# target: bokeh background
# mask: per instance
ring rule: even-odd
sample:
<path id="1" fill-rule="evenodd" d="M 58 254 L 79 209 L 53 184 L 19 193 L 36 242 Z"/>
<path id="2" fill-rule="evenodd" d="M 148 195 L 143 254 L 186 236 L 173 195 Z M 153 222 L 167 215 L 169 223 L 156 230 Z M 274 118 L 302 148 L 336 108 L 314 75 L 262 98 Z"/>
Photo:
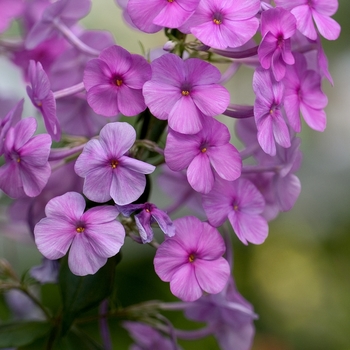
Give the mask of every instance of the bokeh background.
<path id="1" fill-rule="evenodd" d="M 326 109 L 328 121 L 326 132 L 318 133 L 310 129 L 304 124 L 302 135 L 303 166 L 297 174 L 302 184 L 302 192 L 293 210 L 279 215 L 270 225 L 269 237 L 262 246 L 243 246 L 237 239 L 233 239 L 234 255 L 234 275 L 239 290 L 254 306 L 259 318 L 256 322 L 256 336 L 252 350 L 350 350 L 350 111 L 350 0 L 339 0 L 339 11 L 334 17 L 342 26 L 341 37 L 335 42 L 322 41 L 329 60 L 329 68 L 334 80 L 334 88 L 326 80 L 322 86 L 330 101 Z M 168 284 L 160 282 L 153 270 L 152 258 L 155 253 L 151 247 L 138 245 L 128 240 L 123 250 L 123 258 L 118 268 L 117 280 L 120 303 L 125 306 L 132 302 L 141 302 L 149 299 L 176 300 L 170 294 Z M 142 53 L 142 45 L 146 50 L 164 44 L 166 39 L 162 32 L 152 35 L 136 32 L 123 22 L 120 10 L 112 0 L 94 0 L 91 14 L 82 21 L 88 28 L 108 30 L 113 33 L 117 43 L 133 53 Z M 40 257 L 31 241 L 7 236 L 0 237 L 0 256 L 7 258 L 20 274 L 30 267 L 40 263 Z M 232 94 L 232 102 L 251 104 L 254 100 L 251 87 L 252 72 L 243 68 L 228 85 Z M 0 93 L 26 95 L 20 81 L 20 75 L 14 71 L 4 70 L 6 63 L 0 59 Z M 116 320 L 111 323 L 111 332 L 117 349 L 126 349 L 132 341 Z M 180 342 L 184 349 L 219 349 L 214 339 L 208 338 L 196 344 L 189 342 Z M 167 314 L 178 328 L 194 327 L 179 314 Z M 168 203 L 161 193 L 156 191 L 153 200 L 164 205 Z M 6 214 L 2 211 L 2 221 Z M 53 288 L 51 295 L 56 295 Z"/>

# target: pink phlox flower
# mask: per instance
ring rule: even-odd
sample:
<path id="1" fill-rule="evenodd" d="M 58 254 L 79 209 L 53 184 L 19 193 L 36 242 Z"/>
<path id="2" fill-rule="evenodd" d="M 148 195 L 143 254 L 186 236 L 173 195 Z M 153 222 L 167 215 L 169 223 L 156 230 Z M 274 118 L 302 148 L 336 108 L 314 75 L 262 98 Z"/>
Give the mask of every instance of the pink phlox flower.
<path id="1" fill-rule="evenodd" d="M 146 82 L 143 87 L 143 93 L 146 103 L 153 115 L 162 120 L 168 120 L 169 125 L 174 131 L 185 134 L 194 134 L 199 132 L 203 126 L 203 119 L 207 116 L 211 117 L 220 114 L 225 111 L 229 103 L 230 97 L 229 92 L 222 86 L 218 84 L 221 76 L 220 71 L 215 67 L 208 63 L 196 58 L 191 58 L 184 61 L 176 55 L 168 53 L 162 56 L 152 62 L 152 79 Z"/>
<path id="2" fill-rule="evenodd" d="M 276 5 L 290 10 L 297 20 L 297 29 L 307 37 L 313 40 L 316 40 L 317 34 L 313 21 L 314 21 L 318 30 L 323 37 L 329 40 L 336 40 L 339 36 L 341 30 L 340 26 L 331 16 L 335 14 L 338 8 L 338 0 L 299 0 L 295 1 L 287 0 L 275 0 Z"/>
<path id="3" fill-rule="evenodd" d="M 30 86 L 27 86 L 27 93 L 31 100 L 33 104 L 41 113 L 43 117 L 46 130 L 51 136 L 54 141 L 59 141 L 61 136 L 61 131 L 59 123 L 56 114 L 56 103 L 51 87 L 50 82 L 46 73 L 43 69 L 40 62 L 34 62 L 32 59 L 29 64 L 28 73 L 29 78 Z"/>
<path id="4" fill-rule="evenodd" d="M 51 67 L 49 76 L 50 78 L 52 88 L 54 91 L 66 88 L 78 84 L 83 80 L 84 70 L 87 63 L 92 57 L 74 47 L 70 47 L 55 60 Z M 106 31 L 91 31 L 93 30 L 84 31 L 78 35 L 79 39 L 85 44 L 94 49 L 100 51 L 115 44 L 112 34 Z"/>
<path id="5" fill-rule="evenodd" d="M 278 82 L 271 76 L 270 71 L 260 68 L 255 71 L 253 78 L 253 88 L 256 98 L 254 105 L 254 114 L 257 127 L 257 137 L 260 145 L 265 152 L 272 156 L 276 154 L 276 143 L 286 148 L 290 147 L 290 139 L 289 130 L 284 118 L 283 108 L 284 86 L 282 82 Z"/>
<path id="6" fill-rule="evenodd" d="M 194 15 L 182 26 L 178 29 L 186 33 L 191 33 L 206 45 L 214 48 L 223 49 L 230 47 L 234 48 L 241 46 L 250 40 L 255 34 L 259 26 L 259 21 L 255 16 L 260 9 L 260 0 L 238 0 L 234 1 L 218 0 L 201 0 Z"/>
<path id="7" fill-rule="evenodd" d="M 142 92 L 142 88 L 145 82 L 151 78 L 151 69 L 149 64 L 142 56 L 130 53 L 121 47 L 114 45 L 102 51 L 99 58 L 93 59 L 88 62 L 85 69 L 83 81 L 87 92 L 87 100 L 92 109 L 98 114 L 106 116 L 114 116 L 121 113 L 127 116 L 133 116 L 145 110 L 146 106 Z"/>
<path id="8" fill-rule="evenodd" d="M 70 270 L 75 274 L 81 276 L 90 274 L 94 274 L 106 263 L 108 258 L 117 254 L 124 242 L 125 234 L 124 227 L 116 219 L 118 212 L 117 208 L 113 206 L 99 206 L 91 208 L 84 213 L 85 205 L 85 200 L 81 194 L 74 192 L 68 192 L 63 195 L 52 199 L 48 202 L 45 209 L 46 217 L 41 220 L 35 227 L 34 232 L 36 245 L 41 253 L 48 259 L 55 260 L 63 257 L 69 250 L 68 263 Z"/>
<path id="9" fill-rule="evenodd" d="M 22 13 L 24 6 L 22 0 L 0 0 L 0 33 L 4 32 L 10 25 L 13 19 L 20 16 Z"/>
<path id="10" fill-rule="evenodd" d="M 172 221 L 167 213 L 160 209 L 155 205 L 151 203 L 146 203 L 142 204 L 131 204 L 124 206 L 116 206 L 122 215 L 129 217 L 132 213 L 137 212 L 134 217 L 136 225 L 137 225 L 141 239 L 143 244 L 153 241 L 153 230 L 151 226 L 152 223 L 157 222 L 161 230 L 167 235 L 171 238 L 175 233 L 175 228 Z"/>
<path id="11" fill-rule="evenodd" d="M 281 8 L 274 8 L 267 11 L 264 11 L 261 16 L 261 34 L 263 37 L 258 50 L 258 56 L 263 68 L 268 69 L 271 67 L 271 69 L 276 80 L 279 81 L 285 76 L 286 65 L 293 65 L 295 61 L 291 49 L 291 41 L 290 39 L 296 31 L 296 19 L 290 12 Z"/>
<path id="12" fill-rule="evenodd" d="M 42 42 L 55 36 L 59 33 L 56 27 L 59 23 L 69 27 L 73 26 L 78 20 L 86 16 L 90 12 L 91 6 L 91 0 L 77 0 L 73 1 L 69 0 L 59 0 L 46 7 L 40 20 L 36 22 L 29 32 L 25 40 L 25 45 L 26 49 L 33 49 Z"/>
<path id="13" fill-rule="evenodd" d="M 170 129 L 167 137 L 165 149 L 165 160 L 170 169 L 176 171 L 180 171 L 187 168 L 187 178 L 192 188 L 201 193 L 208 193 L 212 189 L 216 177 L 218 176 L 229 181 L 233 181 L 239 177 L 241 172 L 242 161 L 237 150 L 230 142 L 230 134 L 228 128 L 223 124 L 212 118 L 208 118 L 204 120 L 202 131 L 194 135 L 187 135 L 178 133 Z"/>
<path id="14" fill-rule="evenodd" d="M 300 111 L 303 116 L 306 123 L 313 129 L 317 131 L 324 131 L 326 127 L 326 114 L 324 110 L 328 102 L 327 96 L 321 91 L 321 77 L 316 71 L 308 69 L 306 60 L 304 56 L 300 54 L 295 54 L 296 63 L 288 68 L 283 82 L 285 86 L 285 92 L 284 105 L 288 121 L 293 130 L 297 132 L 301 131 Z"/>
<path id="15" fill-rule="evenodd" d="M 262 195 L 251 181 L 241 178 L 234 181 L 228 181 L 218 178 L 214 185 L 212 191 L 207 194 L 203 195 L 203 206 L 210 224 L 217 227 L 221 226 L 228 218 L 238 238 L 247 246 L 248 242 L 255 244 L 262 244 L 267 237 L 268 233 L 268 226 L 266 220 L 262 215 L 265 207 L 265 201 Z"/>
<path id="16" fill-rule="evenodd" d="M 225 251 L 225 244 L 223 239 L 217 230 L 206 222 L 202 222 L 195 217 L 189 216 L 174 220 L 175 230 L 175 235 L 167 238 L 158 248 L 154 259 L 154 264 L 155 270 L 160 279 L 166 282 L 170 282 L 170 288 L 173 295 L 185 301 L 193 301 L 199 299 L 204 292 L 212 294 L 216 294 L 222 291 L 226 284 L 230 275 L 230 268 L 228 263 L 222 256 Z"/>
<path id="17" fill-rule="evenodd" d="M 133 24 L 140 30 L 144 32 L 151 33 L 157 32 L 164 27 L 171 28 L 178 28 L 192 16 L 197 7 L 200 0 L 148 0 L 146 4 L 143 0 L 129 0 L 127 4 L 127 11 Z"/>
<path id="18" fill-rule="evenodd" d="M 181 350 L 174 341 L 170 339 L 165 337 L 158 331 L 149 325 L 142 323 L 138 322 L 124 321 L 123 326 L 129 333 L 136 343 L 131 346 L 129 350 L 154 350 L 158 349 L 165 350 Z"/>
<path id="19" fill-rule="evenodd" d="M 6 135 L 9 129 L 14 126 L 20 121 L 23 109 L 24 99 L 22 99 L 1 119 L 0 120 L 0 156 L 4 153 L 3 146 L 4 141 L 6 137 Z"/>
<path id="20" fill-rule="evenodd" d="M 37 127 L 37 121 L 33 118 L 27 118 L 20 121 L 13 127 L 8 130 L 3 146 L 5 160 L 5 164 L 0 167 L 0 187 L 6 194 L 12 198 L 17 198 L 25 196 L 34 197 L 40 194 L 40 193 L 48 181 L 51 173 L 51 168 L 48 162 L 51 144 L 51 138 L 48 134 L 44 134 L 33 136 Z"/>
<path id="21" fill-rule="evenodd" d="M 154 166 L 128 156 L 128 152 L 134 143 L 136 138 L 136 133 L 134 129 L 130 124 L 123 122 L 115 122 L 105 125 L 101 130 L 99 139 L 91 139 L 85 146 L 82 153 L 77 159 L 75 165 L 75 170 L 77 174 L 85 179 L 84 182 L 83 192 L 90 200 L 101 203 L 106 202 L 112 198 L 116 204 L 121 205 L 129 204 L 139 198 L 145 189 L 146 183 L 146 179 L 145 174 L 149 174 L 153 172 L 155 168 Z"/>
<path id="22" fill-rule="evenodd" d="M 29 273 L 31 277 L 42 284 L 51 283 L 58 283 L 58 281 L 59 269 L 60 265 L 58 260 L 51 260 L 44 257 L 43 257 L 42 261 L 40 265 L 34 266 L 30 269 Z"/>
<path id="23" fill-rule="evenodd" d="M 122 13 L 124 21 L 130 26 L 136 29 L 138 29 L 137 28 L 132 21 L 129 14 L 127 10 L 127 5 L 129 0 L 115 0 L 116 4 L 122 9 Z"/>
<path id="24" fill-rule="evenodd" d="M 214 295 L 205 295 L 196 301 L 190 304 L 185 310 L 185 314 L 188 319 L 200 322 L 205 322 L 215 327 L 213 333 L 219 344 L 221 350 L 245 350 L 250 349 L 254 338 L 255 330 L 253 321 L 258 318 L 254 311 L 252 305 L 247 301 L 243 297 L 237 290 L 234 282 L 232 276 L 221 293 Z"/>

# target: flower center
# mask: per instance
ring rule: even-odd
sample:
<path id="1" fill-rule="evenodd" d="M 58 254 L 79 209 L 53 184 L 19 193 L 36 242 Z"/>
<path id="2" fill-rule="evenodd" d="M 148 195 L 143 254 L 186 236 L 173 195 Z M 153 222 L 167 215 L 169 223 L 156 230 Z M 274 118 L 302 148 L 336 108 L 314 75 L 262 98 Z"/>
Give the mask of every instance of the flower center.
<path id="1" fill-rule="evenodd" d="M 222 24 L 223 18 L 222 13 L 218 12 L 215 12 L 213 15 L 213 23 L 217 25 L 218 25 Z"/>
<path id="2" fill-rule="evenodd" d="M 202 153 L 205 153 L 207 150 L 206 146 L 205 148 L 204 146 L 201 150 Z"/>
<path id="3" fill-rule="evenodd" d="M 79 233 L 80 233 L 84 232 L 85 228 L 81 226 L 80 226 L 76 228 L 76 232 Z"/>
<path id="4" fill-rule="evenodd" d="M 239 207 L 238 205 L 234 203 L 233 205 L 233 209 L 236 211 L 238 211 Z"/>
<path id="5" fill-rule="evenodd" d="M 187 96 L 191 93 L 187 90 L 182 90 L 182 92 L 181 92 L 183 96 Z"/>
<path id="6" fill-rule="evenodd" d="M 166 0 L 170 3 L 171 3 L 175 0 Z"/>
<path id="7" fill-rule="evenodd" d="M 122 85 L 123 84 L 123 80 L 119 78 L 115 79 L 114 83 L 115 81 L 115 85 L 119 86 L 118 87 Z"/>
<path id="8" fill-rule="evenodd" d="M 192 253 L 191 253 L 188 258 L 189 262 L 192 263 L 195 261 L 195 255 Z"/>
<path id="9" fill-rule="evenodd" d="M 117 160 L 112 160 L 110 163 L 110 165 L 112 168 L 113 169 L 117 168 L 118 164 L 119 164 Z"/>

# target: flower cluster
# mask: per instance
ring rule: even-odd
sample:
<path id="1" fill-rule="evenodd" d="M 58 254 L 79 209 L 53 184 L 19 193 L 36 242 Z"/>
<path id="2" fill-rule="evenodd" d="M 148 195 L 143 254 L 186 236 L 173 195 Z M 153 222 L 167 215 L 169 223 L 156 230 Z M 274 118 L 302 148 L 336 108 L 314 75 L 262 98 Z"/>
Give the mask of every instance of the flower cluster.
<path id="1" fill-rule="evenodd" d="M 170 292 L 182 301 L 175 306 L 170 303 L 168 309 L 184 309 L 187 319 L 208 322 L 204 330 L 186 334 L 154 320 L 148 324 L 128 321 L 124 325 L 136 342 L 135 348 L 176 348 L 176 338 L 193 339 L 213 334 L 223 350 L 243 350 L 249 348 L 253 340 L 255 314 L 251 305 L 238 293 L 231 275 L 231 242 L 220 235 L 229 226 L 242 244 L 261 244 L 268 238 L 268 223 L 282 211 L 292 210 L 301 190 L 300 180 L 295 174 L 301 165 L 300 138 L 296 136 L 301 130 L 301 115 L 309 127 L 317 131 L 325 130 L 327 98 L 320 87 L 323 77 L 333 83 L 321 44 L 321 36 L 329 40 L 337 39 L 341 28 L 331 17 L 337 10 L 338 0 L 261 1 L 257 0 L 117 0 L 127 22 L 135 29 L 152 34 L 163 29 L 167 38 L 160 53 L 141 56 L 116 45 L 110 33 L 85 29 L 78 21 L 91 11 L 91 0 L 14 0 L 0 2 L 0 33 L 4 32 L 4 39 L 0 39 L 0 52 L 21 69 L 29 99 L 41 117 L 46 133 L 34 135 L 38 121 L 32 117 L 22 118 L 23 100 L 14 102 L 8 112 L 0 114 L 0 189 L 11 199 L 11 220 L 25 220 L 43 259 L 43 265 L 31 270 L 31 276 L 42 283 L 58 280 L 62 291 L 63 312 L 52 321 L 50 312 L 46 312 L 49 341 L 75 330 L 71 323 L 83 312 L 101 304 L 101 332 L 105 348 L 111 348 L 105 322 L 108 316 L 116 315 L 130 319 L 131 309 L 119 311 L 104 302 L 118 291 L 113 283 L 114 272 L 125 238 L 155 247 L 154 270 L 161 280 L 170 283 Z M 253 69 L 252 91 L 255 95 L 254 106 L 233 104 L 231 93 L 224 85 L 243 65 Z M 157 175 L 159 184 L 174 202 L 167 208 L 161 206 L 152 191 Z M 15 18 L 22 25 L 21 37 L 14 41 L 7 37 L 6 29 Z M 144 304 L 139 311 L 147 322 L 155 314 Z M 187 206 L 193 213 L 175 219 L 179 209 Z M 224 62 L 227 70 L 222 74 L 214 62 Z M 228 128 L 227 118 L 235 118 L 235 129 Z M 167 304 L 154 302 L 153 308 L 167 309 Z M 99 285 L 102 290 L 91 296 L 91 288 Z M 235 146 L 235 136 L 241 141 L 242 147 Z M 42 330 L 31 341 L 46 335 Z M 167 235 L 159 239 L 157 228 Z M 51 328 L 62 320 L 56 331 Z M 153 334 L 150 342 L 146 333 Z M 0 107 L 6 103 L 0 98 Z"/>

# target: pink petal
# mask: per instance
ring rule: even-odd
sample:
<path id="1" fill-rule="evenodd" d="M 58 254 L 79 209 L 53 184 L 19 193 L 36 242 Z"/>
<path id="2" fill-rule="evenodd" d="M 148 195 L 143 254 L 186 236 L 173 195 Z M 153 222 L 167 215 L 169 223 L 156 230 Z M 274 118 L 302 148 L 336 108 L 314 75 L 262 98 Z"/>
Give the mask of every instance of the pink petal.
<path id="1" fill-rule="evenodd" d="M 63 195 L 54 198 L 50 200 L 47 204 L 45 208 L 45 213 L 47 217 L 59 217 L 59 218 L 63 217 L 73 222 L 79 220 L 85 209 L 86 204 L 84 199 L 82 195 L 76 192 L 68 192 Z"/>
<path id="2" fill-rule="evenodd" d="M 201 193 L 206 193 L 210 192 L 214 184 L 214 175 L 208 157 L 205 153 L 199 153 L 193 160 L 190 164 L 187 171 L 187 178 L 192 188 Z"/>
<path id="3" fill-rule="evenodd" d="M 90 106 L 94 111 L 96 113 L 108 117 L 112 117 L 117 115 L 120 111 L 118 105 L 118 92 L 117 87 L 115 87 L 110 84 L 106 84 L 104 85 L 97 85 L 92 87 L 87 93 L 87 100 Z"/>

